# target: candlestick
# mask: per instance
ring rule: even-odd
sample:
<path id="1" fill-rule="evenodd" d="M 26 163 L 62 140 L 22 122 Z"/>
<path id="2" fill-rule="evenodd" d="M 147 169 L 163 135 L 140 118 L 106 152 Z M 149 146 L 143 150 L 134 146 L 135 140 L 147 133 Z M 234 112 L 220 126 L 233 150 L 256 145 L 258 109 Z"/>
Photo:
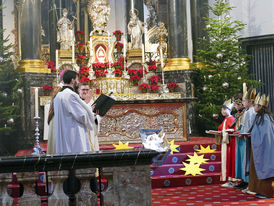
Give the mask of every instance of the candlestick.
<path id="1" fill-rule="evenodd" d="M 72 47 L 72 64 L 76 63 L 75 62 L 75 44 L 73 40 Z"/>
<path id="2" fill-rule="evenodd" d="M 145 57 L 144 44 L 142 44 L 142 64 L 146 63 L 145 62 Z"/>
<path id="3" fill-rule="evenodd" d="M 124 37 L 124 48 L 123 52 L 124 60 L 126 58 L 126 54 L 127 46 L 126 37 Z M 125 34 L 125 36 L 126 36 L 126 35 Z"/>
<path id="4" fill-rule="evenodd" d="M 165 84 L 164 77 L 164 73 L 163 68 L 164 70 L 163 56 L 162 46 L 160 44 L 160 58 L 161 64 L 162 74 L 162 78 L 163 86 Z"/>
<path id="5" fill-rule="evenodd" d="M 38 106 L 38 87 L 36 87 L 35 90 L 35 117 L 39 117 Z"/>
<path id="6" fill-rule="evenodd" d="M 35 145 L 33 149 L 35 151 L 31 154 L 36 155 L 38 155 L 42 153 L 43 153 L 41 148 L 39 144 L 39 135 L 40 137 L 39 128 L 39 123 L 40 117 L 36 116 L 38 117 L 34 117 L 35 123 Z"/>
<path id="7" fill-rule="evenodd" d="M 58 85 L 58 73 L 59 75 L 58 66 L 59 62 L 58 61 L 58 50 L 56 50 L 56 64 L 55 62 L 56 66 L 56 81 Z"/>

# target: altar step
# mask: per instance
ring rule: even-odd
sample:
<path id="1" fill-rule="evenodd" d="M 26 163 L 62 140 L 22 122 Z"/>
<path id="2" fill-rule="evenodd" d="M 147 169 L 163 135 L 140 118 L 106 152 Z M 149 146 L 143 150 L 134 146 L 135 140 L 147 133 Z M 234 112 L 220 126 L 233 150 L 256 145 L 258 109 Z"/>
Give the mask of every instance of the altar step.
<path id="1" fill-rule="evenodd" d="M 212 138 L 191 137 L 189 142 L 175 142 L 175 145 L 179 145 L 176 149 L 180 151 L 172 153 L 174 154 L 169 154 L 167 158 L 164 160 L 163 164 L 159 166 L 154 164 L 151 165 L 151 180 L 152 188 L 175 187 L 188 186 L 199 185 L 220 184 L 221 164 L 221 157 L 220 146 L 215 144 L 215 140 Z M 189 159 L 188 155 L 193 156 L 195 151 L 199 156 L 204 155 L 204 159 L 208 159 L 207 163 L 200 164 L 200 168 L 205 169 L 204 171 L 201 171 L 202 175 L 194 175 L 196 176 L 189 175 L 185 175 L 186 172 L 179 169 L 185 167 L 183 162 L 190 163 L 187 161 Z M 200 153 L 196 150 L 201 149 L 201 145 L 205 148 L 209 146 L 212 149 L 216 149 L 216 151 L 209 153 Z"/>

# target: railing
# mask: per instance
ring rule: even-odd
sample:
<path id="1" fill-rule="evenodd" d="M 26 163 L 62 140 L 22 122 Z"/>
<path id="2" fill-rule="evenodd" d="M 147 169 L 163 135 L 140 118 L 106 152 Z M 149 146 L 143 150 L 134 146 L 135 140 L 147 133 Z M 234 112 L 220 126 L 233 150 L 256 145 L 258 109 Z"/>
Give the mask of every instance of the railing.
<path id="1" fill-rule="evenodd" d="M 158 152 L 149 150 L 139 149 L 138 150 L 106 151 L 94 153 L 90 153 L 66 155 L 58 155 L 48 156 L 44 155 L 19 157 L 4 157 L 0 158 L 0 206 L 16 205 L 14 199 L 7 194 L 7 186 L 12 182 L 12 173 L 16 171 L 17 180 L 24 186 L 23 194 L 18 199 L 18 206 L 39 206 L 44 205 L 55 206 L 77 205 L 82 206 L 86 205 L 90 206 L 94 205 L 98 205 L 96 191 L 90 189 L 90 181 L 95 179 L 96 173 L 96 168 L 99 168 L 100 174 L 102 172 L 108 181 L 108 186 L 107 190 L 100 194 L 100 205 L 126 206 L 127 205 L 142 205 L 147 206 L 151 205 L 151 197 L 150 166 L 153 158 L 159 154 Z M 41 199 L 35 191 L 34 187 L 37 183 L 39 172 L 45 172 L 47 189 L 46 202 L 41 204 Z M 51 195 L 48 190 L 49 182 L 55 186 Z"/>

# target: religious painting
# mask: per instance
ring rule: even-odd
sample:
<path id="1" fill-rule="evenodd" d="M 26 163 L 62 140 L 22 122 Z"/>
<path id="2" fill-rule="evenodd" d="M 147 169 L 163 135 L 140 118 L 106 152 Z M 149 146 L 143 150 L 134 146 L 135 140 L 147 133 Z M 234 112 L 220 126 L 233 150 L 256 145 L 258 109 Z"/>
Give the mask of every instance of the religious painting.
<path id="1" fill-rule="evenodd" d="M 97 44 L 94 48 L 95 53 L 94 51 L 95 64 L 96 63 L 103 63 L 108 62 L 108 55 L 106 54 L 110 53 L 108 51 L 108 47 L 106 45 L 102 44 Z"/>

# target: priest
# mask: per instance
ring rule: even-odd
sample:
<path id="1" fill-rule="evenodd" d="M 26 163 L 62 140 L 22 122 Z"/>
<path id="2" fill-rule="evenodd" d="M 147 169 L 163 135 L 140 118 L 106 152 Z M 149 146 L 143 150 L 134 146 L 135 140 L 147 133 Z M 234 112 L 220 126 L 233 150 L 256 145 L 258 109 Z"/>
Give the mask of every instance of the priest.
<path id="1" fill-rule="evenodd" d="M 89 130 L 93 131 L 95 127 L 95 122 L 94 118 L 93 107 L 89 107 L 79 96 L 75 91 L 75 90 L 79 83 L 78 75 L 75 71 L 69 70 L 64 73 L 63 78 L 64 85 L 62 89 L 56 96 L 54 99 L 54 118 L 55 124 L 56 146 L 56 154 L 61 154 L 78 153 L 91 151 L 91 148 L 89 140 Z"/>

